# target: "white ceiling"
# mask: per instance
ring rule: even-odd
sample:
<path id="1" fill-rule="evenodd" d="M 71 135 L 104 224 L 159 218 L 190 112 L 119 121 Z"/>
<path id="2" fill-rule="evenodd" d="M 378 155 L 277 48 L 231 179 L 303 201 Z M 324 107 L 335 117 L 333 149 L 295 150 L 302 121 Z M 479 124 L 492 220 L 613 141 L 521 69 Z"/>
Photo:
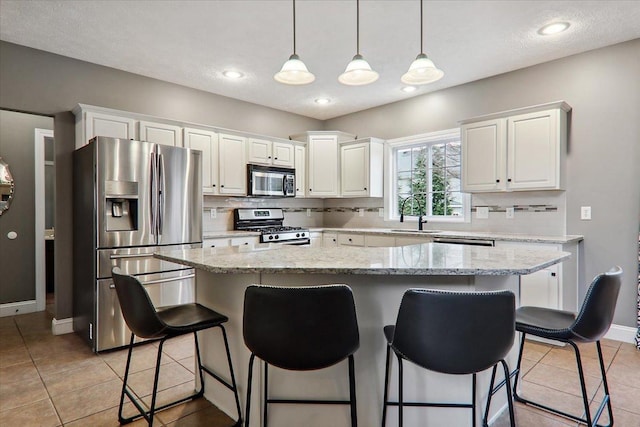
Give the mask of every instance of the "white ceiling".
<path id="1" fill-rule="evenodd" d="M 159 1 L 136 1 L 54 0 L 48 1 L 0 0 L 0 39 L 10 42 L 319 119 L 326 119 L 373 107 L 640 37 L 640 1 L 462 1 L 424 1 L 424 51 L 445 73 L 443 80 L 421 87 L 411 95 L 402 92 L 400 78 L 419 51 L 419 0 L 362 0 L 360 4 L 360 51 L 380 75 L 380 79 L 371 85 L 360 87 L 345 87 L 336 80 L 356 51 L 356 2 L 352 0 L 297 0 L 297 52 L 317 78 L 311 85 L 292 87 L 274 82 L 273 76 L 292 52 L 292 4 L 291 0 Z M 558 35 L 542 37 L 536 33 L 541 26 L 555 20 L 570 21 L 570 30 Z M 226 68 L 245 72 L 245 77 L 238 81 L 228 81 L 221 74 Z M 317 97 L 328 97 L 333 101 L 324 107 L 313 103 Z"/>

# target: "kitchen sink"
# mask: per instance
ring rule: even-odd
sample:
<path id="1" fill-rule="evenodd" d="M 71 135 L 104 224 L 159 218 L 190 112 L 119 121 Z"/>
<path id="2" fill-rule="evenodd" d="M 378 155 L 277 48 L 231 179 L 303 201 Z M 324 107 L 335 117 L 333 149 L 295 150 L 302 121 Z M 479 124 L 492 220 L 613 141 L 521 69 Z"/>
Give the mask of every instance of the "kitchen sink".
<path id="1" fill-rule="evenodd" d="M 393 229 L 390 231 L 395 232 L 399 232 L 406 233 L 406 232 L 410 233 L 431 234 L 435 234 L 443 232 L 440 230 L 426 230 L 406 229 Z"/>

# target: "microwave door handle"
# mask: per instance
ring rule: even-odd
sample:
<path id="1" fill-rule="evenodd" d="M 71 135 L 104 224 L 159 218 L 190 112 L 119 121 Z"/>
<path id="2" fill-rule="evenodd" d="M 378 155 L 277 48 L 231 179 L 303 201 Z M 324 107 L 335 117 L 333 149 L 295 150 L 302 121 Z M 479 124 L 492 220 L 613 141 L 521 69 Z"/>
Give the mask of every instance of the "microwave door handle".
<path id="1" fill-rule="evenodd" d="M 282 181 L 282 190 L 283 196 L 286 196 L 287 192 L 287 175 L 285 174 L 283 174 Z"/>

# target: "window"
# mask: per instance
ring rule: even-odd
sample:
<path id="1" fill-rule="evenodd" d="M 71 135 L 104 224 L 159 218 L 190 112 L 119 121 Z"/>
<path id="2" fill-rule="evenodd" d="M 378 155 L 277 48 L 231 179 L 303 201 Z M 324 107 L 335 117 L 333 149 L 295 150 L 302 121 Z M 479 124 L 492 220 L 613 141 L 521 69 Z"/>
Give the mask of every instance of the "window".
<path id="1" fill-rule="evenodd" d="M 391 196 L 386 206 L 390 211 L 389 219 L 397 219 L 402 212 L 406 216 L 422 216 L 435 221 L 464 221 L 468 216 L 468 195 L 461 192 L 461 145 L 459 129 L 422 135 L 390 141 L 391 175 Z"/>

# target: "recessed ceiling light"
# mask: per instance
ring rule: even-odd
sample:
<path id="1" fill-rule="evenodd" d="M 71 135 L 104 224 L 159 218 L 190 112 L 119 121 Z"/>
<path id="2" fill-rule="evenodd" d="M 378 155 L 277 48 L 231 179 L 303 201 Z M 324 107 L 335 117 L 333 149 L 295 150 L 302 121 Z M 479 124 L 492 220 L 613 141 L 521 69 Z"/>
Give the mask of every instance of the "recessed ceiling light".
<path id="1" fill-rule="evenodd" d="M 570 24 L 567 22 L 555 22 L 544 26 L 537 31 L 541 35 L 550 35 L 559 33 L 564 31 L 569 28 Z"/>
<path id="2" fill-rule="evenodd" d="M 317 98 L 316 100 L 315 98 L 315 103 L 319 104 L 320 105 L 325 105 L 331 102 L 332 101 L 328 98 Z"/>
<path id="3" fill-rule="evenodd" d="M 226 70 L 222 73 L 224 77 L 231 79 L 239 79 L 245 76 L 244 75 L 244 74 L 238 71 L 232 70 Z"/>
<path id="4" fill-rule="evenodd" d="M 405 86 L 400 89 L 404 92 L 409 93 L 416 91 L 418 89 L 414 86 Z"/>

